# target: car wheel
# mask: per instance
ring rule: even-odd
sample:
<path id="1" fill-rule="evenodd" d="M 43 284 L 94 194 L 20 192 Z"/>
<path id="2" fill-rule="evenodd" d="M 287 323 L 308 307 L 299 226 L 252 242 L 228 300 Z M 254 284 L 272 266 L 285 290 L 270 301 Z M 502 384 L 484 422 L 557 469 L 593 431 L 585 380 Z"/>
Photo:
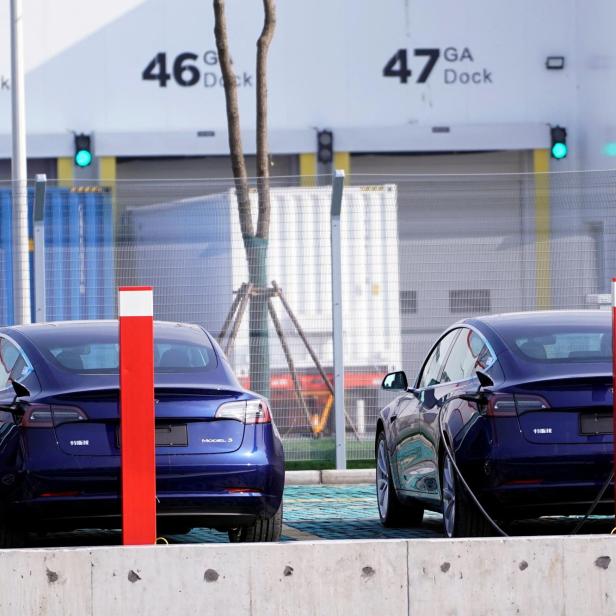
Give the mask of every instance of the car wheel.
<path id="1" fill-rule="evenodd" d="M 23 547 L 26 542 L 26 533 L 20 530 L 18 530 L 7 525 L 5 521 L 0 516 L 0 549 L 16 548 Z"/>
<path id="2" fill-rule="evenodd" d="M 419 526 L 423 518 L 424 508 L 418 505 L 404 505 L 399 501 L 394 488 L 386 441 L 385 433 L 381 431 L 378 435 L 376 448 L 377 454 L 376 477 L 376 491 L 379 516 L 382 524 L 386 527 L 404 527 Z"/>
<path id="3" fill-rule="evenodd" d="M 274 542 L 280 540 L 282 529 L 282 522 L 283 506 L 281 501 L 279 508 L 275 514 L 268 518 L 258 518 L 252 525 L 248 526 L 230 529 L 228 532 L 229 539 L 231 543 L 252 542 Z"/>
<path id="4" fill-rule="evenodd" d="M 447 453 L 444 457 L 442 472 L 442 501 L 444 530 L 447 537 L 478 537 L 491 535 L 491 527 L 484 516 L 467 494 L 463 485 L 459 480 L 452 462 Z"/>

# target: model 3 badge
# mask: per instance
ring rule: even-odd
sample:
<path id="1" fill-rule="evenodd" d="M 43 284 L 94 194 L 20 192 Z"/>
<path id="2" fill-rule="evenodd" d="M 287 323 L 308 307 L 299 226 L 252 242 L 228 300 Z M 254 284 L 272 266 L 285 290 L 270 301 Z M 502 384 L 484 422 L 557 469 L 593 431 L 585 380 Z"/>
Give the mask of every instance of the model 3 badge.
<path id="1" fill-rule="evenodd" d="M 232 443 L 234 439 L 230 438 L 226 439 L 222 438 L 202 438 L 201 440 L 202 444 L 215 443 Z"/>

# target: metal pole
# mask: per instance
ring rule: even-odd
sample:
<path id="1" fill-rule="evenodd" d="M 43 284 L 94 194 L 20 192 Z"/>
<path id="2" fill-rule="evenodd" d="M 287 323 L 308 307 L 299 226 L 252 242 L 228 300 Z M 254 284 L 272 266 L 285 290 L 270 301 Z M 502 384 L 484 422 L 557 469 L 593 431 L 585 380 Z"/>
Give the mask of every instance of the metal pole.
<path id="1" fill-rule="evenodd" d="M 34 242 L 34 278 L 35 292 L 34 296 L 35 300 L 35 322 L 44 322 L 46 319 L 46 292 L 45 257 L 44 216 L 44 210 L 46 186 L 46 174 L 37 174 L 36 177 L 33 220 Z"/>
<path id="2" fill-rule="evenodd" d="M 335 432 L 336 442 L 336 466 L 338 470 L 346 469 L 346 450 L 344 400 L 344 372 L 342 314 L 342 283 L 340 221 L 344 180 L 345 175 L 343 170 L 335 170 L 332 181 L 331 222 L 331 249 L 332 303 L 333 346 Z"/>
<path id="3" fill-rule="evenodd" d="M 22 6 L 21 0 L 11 0 L 11 90 L 12 112 L 12 235 L 14 324 L 29 323 L 31 319 L 30 304 L 30 281 L 28 227 L 26 143 L 24 79 L 23 69 Z"/>

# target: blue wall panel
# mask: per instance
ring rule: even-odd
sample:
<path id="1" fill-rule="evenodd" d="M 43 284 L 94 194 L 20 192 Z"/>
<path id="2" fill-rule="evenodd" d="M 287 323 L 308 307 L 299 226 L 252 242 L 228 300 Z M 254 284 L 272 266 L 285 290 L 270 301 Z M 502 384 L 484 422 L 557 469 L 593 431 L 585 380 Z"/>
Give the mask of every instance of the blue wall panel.
<path id="1" fill-rule="evenodd" d="M 111 196 L 105 192 L 76 192 L 63 188 L 52 188 L 47 190 L 45 207 L 46 315 L 47 320 L 110 318 L 115 317 L 114 255 Z M 0 325 L 11 324 L 13 320 L 12 297 L 11 196 L 10 190 L 0 190 Z M 29 227 L 32 238 L 32 216 L 33 194 L 30 190 L 28 199 L 30 208 Z M 31 254 L 31 269 L 33 261 Z"/>

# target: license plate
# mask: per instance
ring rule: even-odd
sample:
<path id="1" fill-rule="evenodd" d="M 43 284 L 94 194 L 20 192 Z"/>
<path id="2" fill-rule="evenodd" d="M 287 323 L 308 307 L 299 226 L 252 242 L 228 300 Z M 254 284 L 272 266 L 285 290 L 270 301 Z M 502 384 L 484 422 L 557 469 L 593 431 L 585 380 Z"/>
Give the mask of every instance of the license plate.
<path id="1" fill-rule="evenodd" d="M 176 425 L 157 425 L 155 431 L 155 443 L 156 447 L 188 446 L 187 427 L 185 424 Z M 116 433 L 116 438 L 118 449 L 120 446 L 120 431 L 119 426 Z"/>
<path id="2" fill-rule="evenodd" d="M 611 434 L 613 431 L 613 416 L 609 414 L 596 413 L 592 414 L 585 413 L 580 416 L 581 434 L 588 435 Z"/>
<path id="3" fill-rule="evenodd" d="M 157 425 L 156 430 L 155 443 L 157 447 L 188 446 L 187 429 L 186 425 Z"/>

